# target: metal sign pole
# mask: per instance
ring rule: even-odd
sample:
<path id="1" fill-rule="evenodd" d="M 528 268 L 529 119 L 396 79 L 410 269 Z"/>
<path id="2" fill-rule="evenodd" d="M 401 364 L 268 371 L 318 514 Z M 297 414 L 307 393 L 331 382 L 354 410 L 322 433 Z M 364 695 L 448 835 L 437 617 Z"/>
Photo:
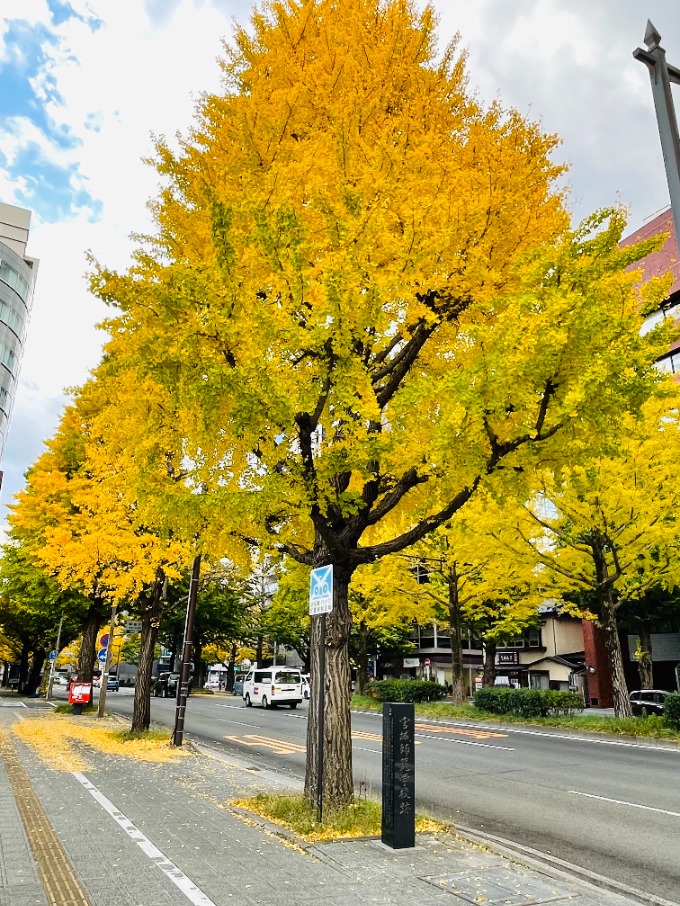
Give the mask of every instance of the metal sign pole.
<path id="1" fill-rule="evenodd" d="M 323 815 L 324 746 L 325 704 L 325 654 L 326 632 L 326 614 L 333 611 L 334 590 L 333 564 L 312 569 L 310 576 L 309 612 L 312 617 L 320 617 L 318 637 L 319 651 L 318 661 L 317 734 L 317 819 L 321 824 Z"/>
<path id="2" fill-rule="evenodd" d="M 50 700 L 53 688 L 55 668 L 56 666 L 56 661 L 59 655 L 61 634 L 64 616 L 62 612 L 58 628 L 55 651 L 55 658 L 51 661 L 50 668 L 50 672 L 46 694 L 46 700 Z"/>
<path id="3" fill-rule="evenodd" d="M 112 644 L 115 627 L 117 608 L 115 602 L 112 607 L 111 614 L 108 644 L 106 648 L 106 658 L 100 680 L 100 693 L 98 707 L 97 718 L 102 718 L 105 714 L 105 707 L 108 678 L 110 668 Z"/>
<path id="4" fill-rule="evenodd" d="M 185 713 L 193 648 L 193 629 L 197 598 L 200 573 L 201 555 L 199 554 L 194 558 L 187 606 L 180 678 L 177 691 L 175 724 L 172 736 L 172 745 L 181 746 L 183 742 Z"/>
<path id="5" fill-rule="evenodd" d="M 319 684 L 318 695 L 318 726 L 317 749 L 317 820 L 321 825 L 323 814 L 323 788 L 324 754 L 325 705 L 325 647 L 326 625 L 326 612 L 320 614 Z"/>

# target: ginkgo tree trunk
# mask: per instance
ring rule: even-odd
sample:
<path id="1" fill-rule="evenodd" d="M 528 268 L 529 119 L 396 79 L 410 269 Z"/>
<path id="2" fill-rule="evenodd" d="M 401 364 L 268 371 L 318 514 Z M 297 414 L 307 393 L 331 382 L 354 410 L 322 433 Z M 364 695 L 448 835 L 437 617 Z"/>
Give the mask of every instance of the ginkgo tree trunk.
<path id="1" fill-rule="evenodd" d="M 226 50 L 223 93 L 200 98 L 194 127 L 175 152 L 161 139 L 155 161 L 165 185 L 153 206 L 158 232 L 141 245 L 128 273 L 93 266 L 92 290 L 113 306 L 107 366 L 132 376 L 111 393 L 112 411 L 128 413 L 124 425 L 108 419 L 129 479 L 138 474 L 138 507 L 186 530 L 190 525 L 214 553 L 238 558 L 241 542 L 285 554 L 310 567 L 334 565 L 335 607 L 328 620 L 325 758 L 328 803 L 342 806 L 353 798 L 349 700 L 349 585 L 357 568 L 412 546 L 463 507 L 489 475 L 503 469 L 509 483 L 531 468 L 539 452 L 555 461 L 581 451 L 615 426 L 621 410 L 639 405 L 655 386 L 653 361 L 663 341 L 658 332 L 639 337 L 640 308 L 629 267 L 653 246 L 617 248 L 625 222 L 620 211 L 603 212 L 572 233 L 558 179 L 563 169 L 550 159 L 558 140 L 499 102 L 484 109 L 468 90 L 465 58 L 453 44 L 439 55 L 433 12 L 399 0 L 265 2 Z M 305 790 L 310 803 L 316 800 L 319 632 L 312 629 L 312 688 Z M 159 398 L 157 417 L 138 420 L 141 385 Z M 405 528 L 380 534 L 379 528 L 396 514 L 408 514 Z M 182 477 L 169 488 L 161 476 Z"/>

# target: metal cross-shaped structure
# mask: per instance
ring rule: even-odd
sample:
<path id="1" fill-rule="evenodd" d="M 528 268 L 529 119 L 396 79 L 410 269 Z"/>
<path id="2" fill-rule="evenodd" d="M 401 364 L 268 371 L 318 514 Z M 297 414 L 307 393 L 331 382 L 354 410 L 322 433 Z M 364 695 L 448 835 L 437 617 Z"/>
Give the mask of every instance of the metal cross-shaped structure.
<path id="1" fill-rule="evenodd" d="M 680 69 L 666 62 L 666 52 L 660 45 L 661 36 L 649 19 L 644 39 L 647 49 L 637 48 L 633 53 L 634 58 L 644 63 L 649 69 L 658 126 L 665 165 L 675 231 L 677 241 L 680 246 L 680 137 L 671 90 L 671 83 L 680 84 Z"/>

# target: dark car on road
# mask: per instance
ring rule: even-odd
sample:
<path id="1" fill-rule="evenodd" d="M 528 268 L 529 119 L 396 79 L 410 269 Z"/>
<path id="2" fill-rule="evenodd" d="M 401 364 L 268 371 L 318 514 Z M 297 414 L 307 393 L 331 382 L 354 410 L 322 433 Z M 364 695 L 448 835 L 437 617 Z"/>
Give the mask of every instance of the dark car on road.
<path id="1" fill-rule="evenodd" d="M 176 697 L 180 678 L 180 673 L 160 673 L 156 680 L 153 689 L 153 694 L 157 697 Z M 189 691 L 191 691 L 193 676 L 189 676 Z"/>
<path id="2" fill-rule="evenodd" d="M 634 691 L 630 693 L 630 698 L 633 714 L 637 716 L 654 715 L 658 715 L 663 716 L 665 707 L 665 699 L 671 693 L 663 690 L 646 690 Z"/>
<path id="3" fill-rule="evenodd" d="M 153 692 L 156 697 L 175 697 L 177 693 L 177 689 L 180 677 L 180 673 L 160 673 L 155 682 Z"/>

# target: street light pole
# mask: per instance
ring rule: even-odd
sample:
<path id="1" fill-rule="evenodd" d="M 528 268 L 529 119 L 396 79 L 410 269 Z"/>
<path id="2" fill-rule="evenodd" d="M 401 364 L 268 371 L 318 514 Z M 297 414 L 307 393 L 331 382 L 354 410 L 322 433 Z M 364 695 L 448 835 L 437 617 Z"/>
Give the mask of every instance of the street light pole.
<path id="1" fill-rule="evenodd" d="M 634 58 L 644 63 L 649 70 L 655 109 L 665 166 L 677 244 L 680 246 L 680 137 L 670 83 L 680 84 L 680 69 L 666 62 L 666 52 L 659 44 L 661 36 L 649 19 L 644 39 L 647 49 L 637 48 L 633 53 Z"/>

